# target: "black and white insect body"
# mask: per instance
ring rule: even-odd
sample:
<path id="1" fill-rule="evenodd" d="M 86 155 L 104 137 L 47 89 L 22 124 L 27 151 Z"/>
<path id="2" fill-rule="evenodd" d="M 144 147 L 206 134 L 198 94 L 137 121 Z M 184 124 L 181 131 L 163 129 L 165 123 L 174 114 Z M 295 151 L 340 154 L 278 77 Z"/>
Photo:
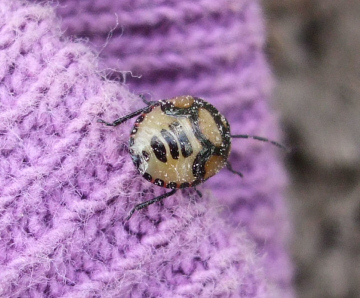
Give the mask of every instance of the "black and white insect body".
<path id="1" fill-rule="evenodd" d="M 138 115 L 131 132 L 129 144 L 131 156 L 134 164 L 145 179 L 154 184 L 163 187 L 173 189 L 171 191 L 134 207 L 127 218 L 131 217 L 134 212 L 172 195 L 179 189 L 196 186 L 213 176 L 226 166 L 232 172 L 242 176 L 239 172 L 234 171 L 228 162 L 231 144 L 231 138 L 251 138 L 271 143 L 279 147 L 284 148 L 281 144 L 261 137 L 245 135 L 231 135 L 228 121 L 213 105 L 199 98 L 188 96 L 180 96 L 172 99 L 148 102 L 148 106 L 116 120 L 110 123 L 100 119 L 97 121 L 108 126 L 116 126 Z"/>
<path id="2" fill-rule="evenodd" d="M 200 99 L 188 96 L 166 100 L 162 100 L 150 105 L 148 110 L 142 112 L 136 121 L 130 137 L 130 151 L 134 164 L 145 179 L 159 186 L 174 189 L 196 186 L 215 174 L 226 165 L 231 143 L 229 124 L 225 118 L 210 104 Z"/>

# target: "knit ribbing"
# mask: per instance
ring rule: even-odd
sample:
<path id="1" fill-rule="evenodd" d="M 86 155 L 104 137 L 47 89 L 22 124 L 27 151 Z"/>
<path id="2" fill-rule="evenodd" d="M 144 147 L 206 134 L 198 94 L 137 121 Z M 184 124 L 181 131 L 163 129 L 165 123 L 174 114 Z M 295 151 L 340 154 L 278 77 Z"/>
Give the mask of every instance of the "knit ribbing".
<path id="1" fill-rule="evenodd" d="M 83 2 L 81 8 L 74 0 L 62 0 L 58 10 L 68 34 L 89 38 L 92 46 L 101 51 L 103 69 L 110 69 L 113 77 L 120 76 L 116 70 L 129 71 L 125 76 L 127 85 L 137 93 L 150 93 L 153 100 L 170 97 L 181 94 L 189 94 L 202 97 L 214 104 L 229 120 L 232 133 L 247 133 L 260 135 L 275 139 L 279 138 L 276 117 L 272 114 L 269 99 L 273 85 L 270 71 L 264 54 L 265 38 L 265 29 L 258 1 L 248 0 L 233 1 L 229 0 L 214 1 L 210 0 L 193 1 L 189 0 L 175 1 L 160 1 L 155 4 L 151 1 L 127 1 L 95 0 Z M 212 189 L 215 195 L 226 208 L 226 216 L 232 223 L 234 227 L 240 226 L 245 228 L 257 245 L 258 252 L 265 255 L 264 265 L 268 279 L 281 291 L 281 297 L 291 297 L 291 268 L 286 251 L 286 243 L 290 229 L 283 194 L 286 181 L 286 176 L 278 160 L 278 152 L 269 146 L 246 140 L 233 140 L 231 160 L 233 167 L 245 174 L 242 180 L 228 172 L 223 171 L 208 181 L 204 187 Z M 96 18 L 99 22 L 92 21 Z"/>
<path id="2" fill-rule="evenodd" d="M 163 189 L 151 185 L 136 173 L 127 152 L 127 146 L 130 124 L 113 129 L 101 126 L 95 121 L 100 117 L 110 119 L 123 115 L 141 105 L 141 100 L 127 91 L 123 85 L 103 79 L 97 68 L 97 57 L 84 45 L 64 39 L 52 9 L 41 6 L 2 0 L 0 14 L 0 155 L 0 247 L 0 295 L 4 297 L 165 297 L 269 297 L 278 291 L 269 287 L 263 272 L 261 260 L 247 231 L 227 225 L 219 215 L 218 202 L 205 194 L 201 199 L 192 190 L 181 193 L 138 213 L 126 224 L 123 219 L 134 204 L 163 193 Z"/>

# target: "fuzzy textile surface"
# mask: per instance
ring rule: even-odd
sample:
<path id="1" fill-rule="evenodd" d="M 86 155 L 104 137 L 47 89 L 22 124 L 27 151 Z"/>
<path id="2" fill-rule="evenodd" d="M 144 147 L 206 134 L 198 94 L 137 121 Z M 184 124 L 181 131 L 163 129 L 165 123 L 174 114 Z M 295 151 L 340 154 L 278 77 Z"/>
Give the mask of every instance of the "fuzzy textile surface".
<path id="1" fill-rule="evenodd" d="M 275 139 L 279 137 L 276 119 L 268 105 L 272 86 L 271 74 L 264 55 L 264 27 L 258 3 L 253 0 L 152 1 L 114 0 L 64 1 L 41 5 L 34 2 L 0 0 L 0 297 L 293 297 L 291 282 L 292 269 L 287 252 L 287 242 L 290 231 L 283 194 L 287 179 L 280 161 L 281 154 L 278 149 L 263 143 L 249 140 L 233 140 L 231 159 L 234 168 L 245 174 L 243 179 L 224 170 L 201 186 L 202 198 L 193 190 L 178 191 L 175 195 L 136 213 L 127 223 L 123 220 L 134 205 L 168 191 L 149 183 L 136 172 L 127 151 L 131 121 L 113 129 L 95 122 L 99 118 L 111 120 L 144 106 L 137 94 L 145 93 L 155 100 L 186 94 L 202 97 L 217 107 L 229 120 L 233 133 L 255 134 Z"/>

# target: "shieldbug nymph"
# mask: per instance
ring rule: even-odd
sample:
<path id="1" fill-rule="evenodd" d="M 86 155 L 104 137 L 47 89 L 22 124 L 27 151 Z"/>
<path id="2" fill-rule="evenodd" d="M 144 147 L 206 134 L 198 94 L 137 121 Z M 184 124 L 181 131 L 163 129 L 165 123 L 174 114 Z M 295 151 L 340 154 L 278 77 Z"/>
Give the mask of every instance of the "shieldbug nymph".
<path id="1" fill-rule="evenodd" d="M 240 172 L 234 171 L 228 161 L 232 138 L 250 138 L 265 142 L 269 142 L 278 147 L 285 149 L 285 147 L 277 142 L 262 137 L 250 135 L 231 135 L 229 122 L 214 106 L 202 99 L 191 96 L 180 96 L 171 99 L 146 102 L 147 106 L 110 123 L 98 118 L 98 122 L 110 126 L 117 126 L 134 117 L 138 116 L 131 131 L 129 142 L 129 151 L 134 164 L 142 176 L 150 182 L 158 186 L 171 189 L 171 191 L 135 206 L 130 212 L 126 219 L 130 219 L 134 212 L 172 195 L 179 189 L 197 186 L 216 174 L 226 166 L 230 171 L 241 176 Z"/>

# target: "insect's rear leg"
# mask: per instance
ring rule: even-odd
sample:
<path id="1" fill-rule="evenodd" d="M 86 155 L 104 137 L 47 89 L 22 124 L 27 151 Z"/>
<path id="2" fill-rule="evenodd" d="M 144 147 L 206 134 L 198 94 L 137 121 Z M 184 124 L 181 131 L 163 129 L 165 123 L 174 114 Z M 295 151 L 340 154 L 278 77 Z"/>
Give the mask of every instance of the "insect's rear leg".
<path id="1" fill-rule="evenodd" d="M 202 198 L 202 194 L 195 186 L 194 189 L 197 194 L 200 198 Z"/>
<path id="2" fill-rule="evenodd" d="M 227 166 L 226 164 L 228 170 L 233 173 L 236 174 L 242 178 L 243 178 L 243 174 L 240 172 L 234 170 L 229 162 L 227 162 Z"/>

